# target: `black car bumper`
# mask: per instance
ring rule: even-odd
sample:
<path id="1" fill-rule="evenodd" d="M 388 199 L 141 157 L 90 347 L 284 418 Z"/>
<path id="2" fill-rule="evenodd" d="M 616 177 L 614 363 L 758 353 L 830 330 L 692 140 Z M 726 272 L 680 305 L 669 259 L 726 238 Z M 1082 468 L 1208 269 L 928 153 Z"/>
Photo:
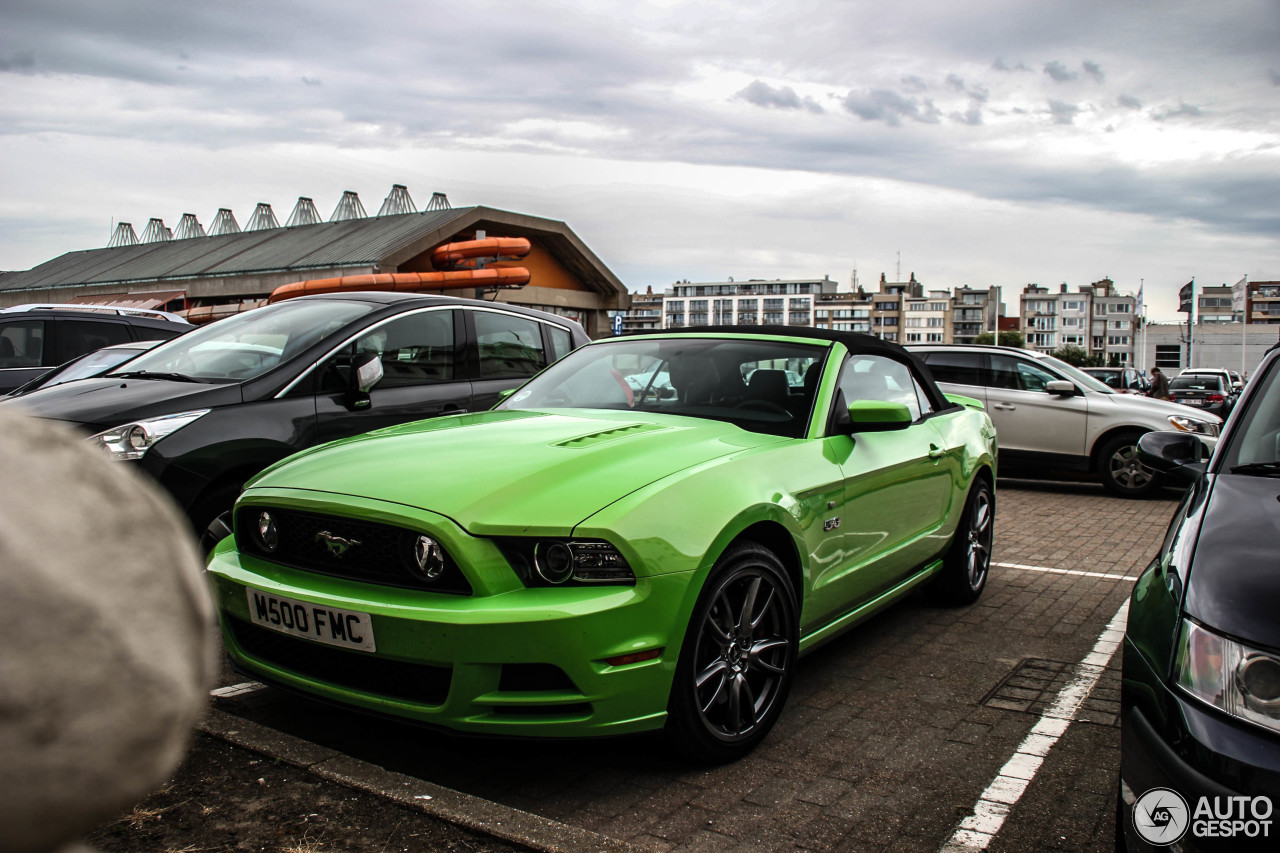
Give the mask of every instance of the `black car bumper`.
<path id="1" fill-rule="evenodd" d="M 1155 673 L 1147 660 L 1125 639 L 1124 658 L 1121 783 L 1118 823 L 1129 851 L 1239 851 L 1280 849 L 1280 738 L 1246 723 L 1234 720 L 1170 689 Z M 1137 832 L 1133 812 L 1136 799 L 1159 787 L 1178 793 L 1187 805 L 1187 830 L 1174 845 L 1148 843 Z M 1270 802 L 1254 801 L 1265 796 Z"/>

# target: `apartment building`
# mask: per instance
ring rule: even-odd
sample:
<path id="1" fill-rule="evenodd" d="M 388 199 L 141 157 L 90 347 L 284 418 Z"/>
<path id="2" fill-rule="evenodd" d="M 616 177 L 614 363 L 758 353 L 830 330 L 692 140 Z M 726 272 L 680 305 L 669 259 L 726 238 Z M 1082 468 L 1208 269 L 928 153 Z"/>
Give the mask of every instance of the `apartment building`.
<path id="1" fill-rule="evenodd" d="M 902 323 L 902 343 L 953 343 L 953 335 L 951 318 L 952 310 L 952 296 L 948 290 L 932 290 L 917 296 L 905 296 Z"/>
<path id="2" fill-rule="evenodd" d="M 952 301 L 951 342 L 962 344 L 971 344 L 978 335 L 998 332 L 999 317 L 1003 314 L 1003 306 L 1001 302 L 1001 288 L 975 289 L 966 285 L 956 289 Z"/>
<path id="3" fill-rule="evenodd" d="M 623 333 L 634 333 L 658 330 L 662 328 L 664 294 L 659 293 L 655 294 L 651 285 L 644 294 L 637 292 L 631 293 L 631 308 L 623 314 Z"/>
<path id="4" fill-rule="evenodd" d="M 1028 348 L 1048 352 L 1068 346 L 1077 346 L 1108 364 L 1130 365 L 1134 363 L 1135 297 L 1118 294 L 1111 279 L 1105 278 L 1100 281 L 1079 287 L 1073 294 L 1064 282 L 1056 292 L 1037 284 L 1026 285 L 1021 296 L 1020 320 Z"/>
<path id="5" fill-rule="evenodd" d="M 787 280 L 750 280 L 746 282 L 678 282 L 663 297 L 662 328 L 682 328 L 713 325 L 782 325 L 813 326 L 815 301 L 822 294 L 836 292 L 837 283 L 826 276 L 821 279 Z"/>

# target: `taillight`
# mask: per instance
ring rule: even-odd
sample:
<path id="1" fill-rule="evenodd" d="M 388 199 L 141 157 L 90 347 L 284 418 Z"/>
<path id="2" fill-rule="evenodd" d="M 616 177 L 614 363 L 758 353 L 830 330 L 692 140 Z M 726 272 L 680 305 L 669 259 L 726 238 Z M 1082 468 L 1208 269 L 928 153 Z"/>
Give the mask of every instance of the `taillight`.
<path id="1" fill-rule="evenodd" d="M 1207 402 L 1211 404 L 1221 404 L 1225 402 L 1225 398 L 1224 395 L 1216 394 L 1214 395 L 1209 395 L 1206 399 Z"/>

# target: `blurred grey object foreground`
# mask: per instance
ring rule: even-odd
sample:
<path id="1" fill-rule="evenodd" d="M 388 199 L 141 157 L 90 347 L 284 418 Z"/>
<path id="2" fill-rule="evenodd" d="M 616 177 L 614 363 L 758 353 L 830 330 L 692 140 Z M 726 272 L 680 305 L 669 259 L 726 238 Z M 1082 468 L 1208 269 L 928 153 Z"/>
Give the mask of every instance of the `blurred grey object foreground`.
<path id="1" fill-rule="evenodd" d="M 29 419 L 11 412 L 0 412 L 0 678 L 0 852 L 51 851 L 72 843 L 161 784 L 181 759 L 205 704 L 216 661 L 211 600 L 188 528 L 160 491 L 125 467 L 102 457 L 75 435 L 47 421 Z"/>

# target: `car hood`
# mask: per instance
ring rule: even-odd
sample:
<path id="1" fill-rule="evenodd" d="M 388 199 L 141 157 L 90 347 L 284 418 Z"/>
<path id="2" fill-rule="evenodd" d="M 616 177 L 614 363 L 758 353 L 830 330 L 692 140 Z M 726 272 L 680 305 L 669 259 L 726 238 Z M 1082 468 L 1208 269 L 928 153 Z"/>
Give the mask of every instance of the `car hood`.
<path id="1" fill-rule="evenodd" d="M 42 389 L 23 396 L 4 401 L 1 405 L 19 406 L 27 414 L 42 418 L 67 422 L 96 431 L 143 418 L 242 402 L 241 387 L 237 384 L 208 384 L 156 379 L 120 378 L 101 377 L 74 381 Z"/>
<path id="2" fill-rule="evenodd" d="M 1215 476 L 1190 569 L 1185 607 L 1188 615 L 1221 632 L 1273 648 L 1280 648 L 1280 624 L 1275 615 L 1280 612 L 1280 557 L 1274 544 L 1280 540 L 1280 479 L 1226 474 Z"/>
<path id="3" fill-rule="evenodd" d="M 448 517 L 473 534 L 539 535 L 568 530 L 605 506 L 642 487 L 674 473 L 759 446 L 789 439 L 752 433 L 723 422 L 673 416 L 573 409 L 569 410 L 497 411 L 419 421 L 317 447 L 278 463 L 249 484 L 249 488 L 287 488 L 376 499 L 432 511 Z"/>
<path id="4" fill-rule="evenodd" d="M 1119 407 L 1123 410 L 1139 415 L 1144 415 L 1152 419 L 1162 420 L 1172 415 L 1199 419 L 1221 424 L 1221 418 L 1197 408 L 1139 395 L 1118 393 L 1110 395 L 1098 395 L 1098 399 L 1105 400 L 1109 404 Z M 1165 423 L 1159 428 L 1170 429 L 1169 425 Z"/>

